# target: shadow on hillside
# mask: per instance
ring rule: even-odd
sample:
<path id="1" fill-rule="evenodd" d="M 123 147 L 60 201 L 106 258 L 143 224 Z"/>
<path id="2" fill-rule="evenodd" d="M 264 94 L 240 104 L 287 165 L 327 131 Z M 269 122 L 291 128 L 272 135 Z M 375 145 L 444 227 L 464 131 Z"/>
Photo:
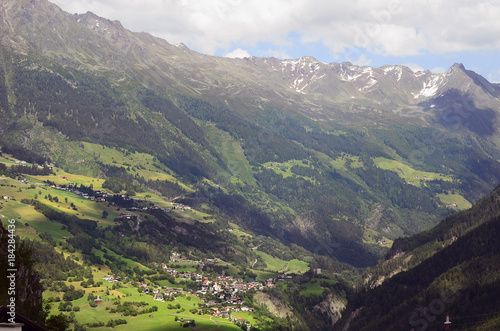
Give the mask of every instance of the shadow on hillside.
<path id="1" fill-rule="evenodd" d="M 477 134 L 482 137 L 492 136 L 495 132 L 498 124 L 498 113 L 494 110 L 490 108 L 481 109 L 475 106 L 475 97 L 469 93 L 464 93 L 456 89 L 452 89 L 437 97 L 421 103 L 418 105 L 431 112 L 435 115 L 435 121 L 451 131 L 456 131 L 465 128 L 472 132 Z"/>

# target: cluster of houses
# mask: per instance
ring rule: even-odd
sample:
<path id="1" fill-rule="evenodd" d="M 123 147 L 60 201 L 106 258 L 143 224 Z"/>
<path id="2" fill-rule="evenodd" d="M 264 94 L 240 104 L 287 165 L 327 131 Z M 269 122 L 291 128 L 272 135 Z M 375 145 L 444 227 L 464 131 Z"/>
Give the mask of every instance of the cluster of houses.
<path id="1" fill-rule="evenodd" d="M 276 279 L 270 278 L 265 281 L 254 281 L 246 282 L 244 279 L 231 276 L 224 273 L 216 276 L 213 280 L 198 273 L 186 271 L 180 272 L 166 264 L 162 264 L 162 269 L 173 277 L 180 279 L 191 279 L 199 283 L 199 289 L 192 294 L 199 295 L 204 295 L 209 294 L 217 296 L 221 300 L 228 300 L 235 304 L 236 293 L 241 292 L 245 292 L 251 290 L 262 290 L 265 288 L 271 288 L 275 286 Z M 216 258 L 208 258 L 198 261 L 193 261 L 175 252 L 171 254 L 170 261 L 173 262 L 182 262 L 195 264 L 199 264 L 203 267 L 205 265 L 216 264 L 220 261 Z M 286 276 L 281 274 L 278 280 L 284 280 Z"/>
<path id="2" fill-rule="evenodd" d="M 89 187 L 78 187 L 77 184 L 69 183 L 66 185 L 60 185 L 49 182 L 49 187 L 56 189 L 71 192 L 80 196 L 84 199 L 99 202 L 107 202 L 114 206 L 118 204 L 129 211 L 138 211 L 149 212 L 158 210 L 164 213 L 168 213 L 171 212 L 172 208 L 162 208 L 155 206 L 140 206 L 136 204 L 132 198 L 124 194 L 112 194 L 108 193 L 104 190 L 94 190 Z M 137 217 L 129 213 L 122 213 L 118 219 L 132 219 Z M 174 204 L 174 208 L 183 210 L 191 209 L 190 207 L 180 204 Z M 67 180 L 66 176 L 61 176 L 61 178 Z"/>
<path id="3" fill-rule="evenodd" d="M 240 278 L 234 278 L 231 276 L 218 275 L 216 280 L 210 280 L 206 279 L 202 282 L 201 287 L 196 293 L 200 295 L 212 294 L 217 296 L 221 300 L 225 300 L 236 304 L 238 300 L 237 294 L 246 292 L 252 290 L 262 290 L 265 288 L 271 288 L 275 286 L 275 279 L 270 278 L 262 282 L 254 281 L 246 282 Z"/>
<path id="4" fill-rule="evenodd" d="M 212 316 L 231 319 L 233 323 L 239 324 L 248 323 L 241 319 L 236 319 L 230 312 L 252 312 L 254 308 L 246 306 L 244 301 L 241 297 L 241 293 L 253 290 L 258 291 L 267 288 L 271 288 L 275 286 L 276 281 L 282 281 L 292 276 L 280 275 L 278 279 L 270 278 L 264 281 L 245 281 L 244 279 L 231 276 L 224 273 L 211 277 L 204 276 L 200 272 L 180 271 L 166 264 L 160 265 L 164 271 L 179 280 L 189 280 L 194 281 L 198 284 L 197 289 L 189 290 L 165 286 L 152 289 L 147 283 L 143 282 L 137 286 L 143 289 L 141 293 L 152 294 L 154 299 L 161 302 L 170 301 L 180 294 L 189 294 L 199 297 L 204 304 L 205 308 L 199 308 L 197 313 L 205 313 L 209 312 Z M 215 264 L 220 261 L 215 258 L 212 259 L 208 258 L 198 261 L 193 261 L 182 255 L 174 252 L 170 258 L 170 262 L 179 262 L 204 265 L 207 264 Z M 113 283 L 120 280 L 108 275 L 102 279 Z"/>
<path id="5" fill-rule="evenodd" d="M 147 294 L 153 294 L 153 299 L 164 302 L 166 297 L 174 297 L 177 295 L 181 294 L 185 294 L 185 292 L 183 288 L 170 288 L 167 286 L 162 286 L 164 287 L 153 289 L 151 292 L 150 290 L 147 284 L 148 283 L 141 283 L 143 282 L 139 283 L 139 288 L 143 288 L 143 289 L 142 293 Z"/>
<path id="6" fill-rule="evenodd" d="M 104 280 L 110 283 L 116 283 L 120 281 L 121 281 L 121 277 L 116 277 L 116 278 L 110 275 L 107 275 L 103 277 L 103 281 Z"/>
<path id="7" fill-rule="evenodd" d="M 174 209 L 181 211 L 186 211 L 191 210 L 191 207 L 188 206 L 180 203 L 171 202 L 173 206 L 173 210 Z"/>
<path id="8" fill-rule="evenodd" d="M 100 202 L 105 202 L 108 198 L 112 196 L 112 195 L 103 190 L 97 190 L 95 191 L 91 189 L 89 190 L 82 189 L 78 189 L 77 185 L 73 183 L 69 183 L 66 185 L 60 185 L 51 183 L 50 187 L 56 189 L 71 192 L 80 196 L 84 199 Z M 65 176 L 60 177 L 67 180 Z"/>
<path id="9" fill-rule="evenodd" d="M 204 265 L 209 264 L 215 264 L 219 261 L 217 258 L 209 259 L 211 258 L 206 258 L 202 260 L 197 261 L 191 260 L 187 257 L 180 254 L 176 252 L 173 252 L 170 257 L 170 261 L 173 262 L 182 262 L 187 263 Z M 166 265 L 162 263 L 162 266 L 164 270 L 166 269 Z"/>
<path id="10" fill-rule="evenodd" d="M 178 279 L 195 279 L 195 281 L 200 283 L 200 289 L 196 291 L 187 291 L 183 288 L 177 288 L 165 286 L 151 290 L 147 283 L 143 282 L 139 283 L 138 287 L 143 289 L 141 293 L 153 295 L 153 299 L 162 302 L 167 301 L 167 297 L 174 298 L 178 295 L 188 293 L 200 297 L 200 299 L 205 305 L 205 309 L 201 308 L 197 309 L 198 313 L 208 312 L 214 317 L 230 319 L 234 324 L 246 324 L 248 328 L 251 325 L 242 318 L 235 318 L 230 312 L 253 312 L 255 308 L 245 306 L 245 301 L 240 298 L 237 294 L 239 292 L 245 292 L 249 290 L 261 290 L 266 286 L 274 286 L 274 279 L 269 279 L 265 282 L 252 282 L 246 283 L 241 279 L 236 279 L 231 276 L 219 275 L 212 280 L 197 273 L 187 272 L 179 272 L 163 264 L 163 269 Z M 103 279 L 104 280 L 111 283 L 115 283 L 122 280 L 107 274 Z M 210 294 L 210 300 L 204 297 L 205 294 Z"/>

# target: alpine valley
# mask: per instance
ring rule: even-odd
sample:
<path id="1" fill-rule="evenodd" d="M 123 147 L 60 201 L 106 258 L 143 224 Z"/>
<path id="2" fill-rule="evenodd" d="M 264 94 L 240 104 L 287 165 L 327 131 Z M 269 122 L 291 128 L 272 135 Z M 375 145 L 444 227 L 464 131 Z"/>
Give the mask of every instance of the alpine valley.
<path id="1" fill-rule="evenodd" d="M 207 56 L 147 34 L 128 31 L 119 23 L 92 14 L 68 14 L 47 0 L 1 0 L 0 5 L 0 196 L 2 280 L 7 277 L 9 235 L 16 235 L 15 266 L 18 271 L 16 298 L 18 316 L 51 330 L 160 330 L 190 327 L 202 330 L 334 330 L 423 330 L 442 327 L 447 312 L 461 329 L 494 329 L 500 324 L 498 234 L 500 166 L 500 87 L 457 63 L 440 75 L 393 64 L 376 68 L 345 63 L 322 63 L 311 57 L 288 60 L 255 57 L 240 59 Z M 5 307 L 9 301 L 8 284 L 1 280 L 0 301 Z"/>

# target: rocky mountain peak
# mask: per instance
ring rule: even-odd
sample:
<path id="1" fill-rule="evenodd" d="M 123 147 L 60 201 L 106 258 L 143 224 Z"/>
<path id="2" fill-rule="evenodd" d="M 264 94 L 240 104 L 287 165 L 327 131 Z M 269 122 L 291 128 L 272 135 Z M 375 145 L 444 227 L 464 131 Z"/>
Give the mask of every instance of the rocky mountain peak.
<path id="1" fill-rule="evenodd" d="M 459 69 L 464 71 L 466 70 L 463 64 L 462 63 L 458 63 L 456 62 L 449 68 L 452 69 Z"/>
<path id="2" fill-rule="evenodd" d="M 63 12 L 60 8 L 46 0 L 7 0 L 0 3 L 0 26 L 11 36 L 2 40 L 20 48 L 21 41 L 26 41 L 24 47 L 40 52 L 64 65 L 76 65 L 81 69 L 94 70 L 98 68 L 113 74 L 144 78 L 145 83 L 160 86 L 167 84 L 176 93 L 193 93 L 213 96 L 239 104 L 238 96 L 248 95 L 248 91 L 265 91 L 266 105 L 261 105 L 260 99 L 245 100 L 245 104 L 251 103 L 264 107 L 284 107 L 315 116 L 323 116 L 330 109 L 346 103 L 354 107 L 368 104 L 384 113 L 391 108 L 402 109 L 435 98 L 450 89 L 466 92 L 473 90 L 489 108 L 498 103 L 499 87 L 490 83 L 479 75 L 466 69 L 463 64 L 455 63 L 443 74 L 434 74 L 429 71 L 414 72 L 406 66 L 396 65 L 385 65 L 379 68 L 355 65 L 349 62 L 325 64 L 311 56 L 306 56 L 296 59 L 257 58 L 233 59 L 204 55 L 190 50 L 183 44 L 174 46 L 161 39 L 145 33 L 134 33 L 124 28 L 120 22 L 108 20 L 90 12 L 83 14 L 71 14 Z"/>
<path id="3" fill-rule="evenodd" d="M 90 28 L 96 28 L 102 30 L 106 30 L 110 28 L 120 30 L 125 30 L 121 23 L 118 21 L 112 21 L 108 19 L 103 18 L 89 11 L 84 14 L 74 14 L 73 17 L 76 22 L 84 25 Z"/>

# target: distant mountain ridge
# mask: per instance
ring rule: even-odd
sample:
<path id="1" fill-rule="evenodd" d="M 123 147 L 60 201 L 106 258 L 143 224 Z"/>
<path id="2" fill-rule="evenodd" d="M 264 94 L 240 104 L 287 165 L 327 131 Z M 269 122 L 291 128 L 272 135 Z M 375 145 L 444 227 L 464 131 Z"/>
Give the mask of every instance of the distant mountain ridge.
<path id="1" fill-rule="evenodd" d="M 6 1 L 0 8 L 4 44 L 35 48 L 63 64 L 94 70 L 110 71 L 118 79 L 132 76 L 148 86 L 168 85 L 173 90 L 180 93 L 201 94 L 205 97 L 223 98 L 232 106 L 240 100 L 259 106 L 271 108 L 277 106 L 300 110 L 310 116 L 346 121 L 337 108 L 368 103 L 372 108 L 392 116 L 403 108 L 410 107 L 422 110 L 420 103 L 439 97 L 451 89 L 469 94 L 474 100 L 478 108 L 499 106 L 500 87 L 490 82 L 459 64 L 455 64 L 442 74 L 433 74 L 428 71 L 415 72 L 404 66 L 386 66 L 374 68 L 343 63 L 326 64 L 308 56 L 293 60 L 281 60 L 274 58 L 259 58 L 231 59 L 204 55 L 190 50 L 184 45 L 174 46 L 165 41 L 145 33 L 134 33 L 127 30 L 117 21 L 111 21 L 90 13 L 73 15 L 66 13 L 47 1 L 22 0 L 14 2 Z M 252 95 L 263 95 L 262 100 L 255 100 Z"/>

